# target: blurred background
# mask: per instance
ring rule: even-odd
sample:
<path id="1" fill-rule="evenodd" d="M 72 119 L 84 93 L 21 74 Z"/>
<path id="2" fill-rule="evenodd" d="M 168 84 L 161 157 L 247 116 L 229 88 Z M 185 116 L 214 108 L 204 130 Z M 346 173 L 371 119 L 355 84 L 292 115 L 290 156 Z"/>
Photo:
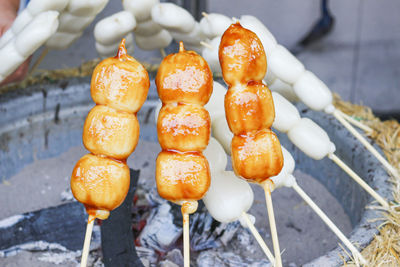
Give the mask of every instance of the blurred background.
<path id="1" fill-rule="evenodd" d="M 253 0 L 249 1 L 229 0 L 212 0 L 196 1 L 181 0 L 173 2 L 186 6 L 199 15 L 201 11 L 221 13 L 228 16 L 237 17 L 246 14 L 251 14 L 259 18 L 275 36 L 278 41 L 296 54 L 306 67 L 312 71 L 329 86 L 331 90 L 337 93 L 345 100 L 371 107 L 375 114 L 385 119 L 392 118 L 400 119 L 400 30 L 400 0 L 384 0 L 380 1 L 370 0 L 343 0 L 327 1 L 329 15 L 323 14 L 321 10 L 321 0 L 294 1 L 288 0 L 273 1 L 269 0 Z M 110 1 L 104 10 L 86 30 L 84 35 L 67 50 L 59 51 L 51 51 L 38 68 L 45 69 L 52 69 L 77 66 L 84 61 L 98 57 L 94 45 L 93 29 L 96 22 L 105 17 L 122 10 L 121 1 Z M 153 62 L 160 58 L 159 51 L 145 52 L 135 46 L 135 58 L 149 62 Z M 313 29 L 321 32 L 328 31 L 321 39 L 312 40 L 305 46 L 299 46 L 299 42 Z M 322 19 L 322 27 L 313 28 Z M 35 56 L 41 53 L 40 49 Z"/>

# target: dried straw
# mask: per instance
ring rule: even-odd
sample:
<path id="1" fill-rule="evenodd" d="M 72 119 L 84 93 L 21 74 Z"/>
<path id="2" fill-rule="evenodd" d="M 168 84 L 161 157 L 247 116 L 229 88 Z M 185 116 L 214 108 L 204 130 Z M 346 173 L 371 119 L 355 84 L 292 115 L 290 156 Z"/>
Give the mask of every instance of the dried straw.
<path id="1" fill-rule="evenodd" d="M 371 243 L 362 251 L 362 255 L 368 260 L 370 266 L 400 266 L 400 180 L 390 177 L 393 184 L 393 196 L 394 200 L 389 211 L 381 213 L 384 218 L 384 222 L 380 227 L 380 232 Z M 389 162 L 400 171 L 400 124 L 395 120 L 382 121 L 374 116 L 370 108 L 363 106 L 350 103 L 341 100 L 339 96 L 335 95 L 334 101 L 336 107 L 347 114 L 369 126 L 374 130 L 370 137 L 379 145 Z M 344 263 L 344 266 L 357 266 L 354 262 Z"/>

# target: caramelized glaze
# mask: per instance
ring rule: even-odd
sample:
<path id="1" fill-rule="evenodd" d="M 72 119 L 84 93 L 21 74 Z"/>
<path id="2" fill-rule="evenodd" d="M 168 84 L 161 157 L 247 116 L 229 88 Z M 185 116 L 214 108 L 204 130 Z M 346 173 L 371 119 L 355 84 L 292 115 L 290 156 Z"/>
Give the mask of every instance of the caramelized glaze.
<path id="1" fill-rule="evenodd" d="M 171 54 L 164 58 L 158 70 L 156 77 L 156 84 L 159 97 L 163 103 L 170 103 L 177 102 L 192 103 L 202 105 L 206 104 L 211 96 L 212 92 L 213 82 L 212 73 L 206 61 L 194 51 L 187 51 L 183 50 L 175 54 Z"/>
<path id="2" fill-rule="evenodd" d="M 129 168 L 126 164 L 126 159 L 134 150 L 138 142 L 139 134 L 139 125 L 136 114 L 146 99 L 150 84 L 148 74 L 144 67 L 133 58 L 127 55 L 125 47 L 125 38 L 121 43 L 116 57 L 103 60 L 95 69 L 93 73 L 91 87 L 92 98 L 97 105 L 89 112 L 84 125 L 83 134 L 83 142 L 85 147 L 94 154 L 84 155 L 77 163 L 71 177 L 71 189 L 74 196 L 78 201 L 84 204 L 87 212 L 97 218 L 106 220 L 110 211 L 116 208 L 123 202 L 129 189 L 130 177 Z"/>
<path id="3" fill-rule="evenodd" d="M 139 134 L 139 123 L 135 114 L 119 112 L 112 108 L 106 106 L 96 105 L 89 113 L 84 124 L 83 135 L 83 144 L 88 150 L 95 154 L 100 154 L 115 158 L 116 159 L 125 159 L 132 153 L 138 142 Z"/>
<path id="4" fill-rule="evenodd" d="M 156 178 L 157 188 L 160 196 L 168 200 L 186 206 L 181 210 L 189 213 L 194 212 L 195 206 L 184 203 L 201 199 L 208 190 L 210 183 L 210 174 L 208 162 L 202 154 L 208 143 L 210 135 L 210 116 L 203 106 L 210 99 L 213 84 L 211 72 L 208 65 L 204 59 L 192 51 L 185 51 L 181 41 L 179 52 L 168 56 L 163 60 L 159 68 L 156 79 L 157 90 L 163 105 L 158 116 L 157 127 L 158 137 L 162 150 L 158 156 L 156 163 Z"/>
<path id="5" fill-rule="evenodd" d="M 265 52 L 261 42 L 255 33 L 242 27 L 238 21 L 236 24 L 232 24 L 224 33 L 221 39 L 219 50 L 219 59 L 224 80 L 230 86 L 240 83 L 245 84 L 249 81 L 260 81 L 264 78 L 267 68 L 267 64 Z"/>
<path id="6" fill-rule="evenodd" d="M 225 114 L 230 129 L 234 135 L 231 144 L 232 165 L 237 175 L 251 182 L 262 183 L 272 176 L 278 175 L 283 166 L 283 157 L 279 141 L 275 134 L 269 129 L 274 121 L 275 115 L 273 100 L 270 90 L 262 82 L 267 70 L 267 63 L 264 49 L 257 35 L 237 23 L 231 25 L 223 34 L 219 48 L 219 56 L 223 77 L 229 88 L 225 96 Z"/>
<path id="7" fill-rule="evenodd" d="M 241 86 L 236 86 L 227 91 L 225 98 L 225 110 L 230 110 L 226 114 L 226 118 L 230 129 L 234 134 L 238 134 L 250 131 L 258 130 L 271 127 L 275 117 L 274 106 L 271 92 L 266 85 L 260 82 L 251 81 L 242 88 Z"/>

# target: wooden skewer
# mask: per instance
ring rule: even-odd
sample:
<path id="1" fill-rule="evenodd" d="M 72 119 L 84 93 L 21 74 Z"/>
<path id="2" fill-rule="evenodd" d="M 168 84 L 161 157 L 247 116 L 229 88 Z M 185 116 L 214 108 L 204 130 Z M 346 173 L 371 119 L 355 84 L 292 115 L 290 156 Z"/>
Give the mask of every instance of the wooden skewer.
<path id="1" fill-rule="evenodd" d="M 190 251 L 189 232 L 189 214 L 187 213 L 183 213 L 183 239 L 184 257 L 184 267 L 190 267 Z"/>
<path id="2" fill-rule="evenodd" d="M 160 51 L 161 56 L 164 58 L 166 57 L 166 53 L 164 48 L 161 48 Z"/>
<path id="3" fill-rule="evenodd" d="M 400 179 L 399 173 L 397 171 L 377 150 L 358 132 L 344 119 L 343 118 L 338 112 L 334 112 L 333 114 L 338 121 L 342 123 L 344 127 L 348 129 L 362 144 L 369 150 L 394 177 Z"/>
<path id="4" fill-rule="evenodd" d="M 278 236 L 276 226 L 272 201 L 271 194 L 271 182 L 269 179 L 262 184 L 265 192 L 266 203 L 267 207 L 271 233 L 274 251 L 275 259 L 275 267 L 282 267 L 282 263 L 279 244 Z"/>
<path id="5" fill-rule="evenodd" d="M 368 133 L 372 133 L 374 130 L 368 126 L 364 124 L 359 121 L 356 120 L 352 117 L 348 115 L 337 109 L 335 109 L 334 113 L 336 113 L 340 116 L 341 116 L 348 121 L 348 122 L 361 129 Z"/>
<path id="6" fill-rule="evenodd" d="M 203 17 L 208 17 L 208 13 L 204 12 L 201 13 Z"/>
<path id="7" fill-rule="evenodd" d="M 389 206 L 388 202 L 384 199 L 375 191 L 359 176 L 349 167 L 339 158 L 334 154 L 332 153 L 327 156 L 333 161 L 341 168 L 350 176 L 363 188 L 373 197 L 385 208 L 389 208 Z"/>
<path id="8" fill-rule="evenodd" d="M 303 199 L 314 211 L 324 222 L 332 231 L 346 246 L 351 252 L 352 253 L 354 257 L 359 259 L 361 263 L 365 265 L 367 262 L 365 259 L 349 240 L 340 230 L 329 218 L 318 206 L 302 189 L 296 182 L 292 187 Z"/>
<path id="9" fill-rule="evenodd" d="M 87 266 L 87 262 L 90 246 L 92 232 L 95 219 L 96 218 L 92 215 L 89 215 L 87 225 L 85 237 L 84 244 L 82 252 L 81 262 L 80 266 L 82 267 L 86 267 Z"/>
<path id="10" fill-rule="evenodd" d="M 257 230 L 254 225 L 251 221 L 247 213 L 243 211 L 242 216 L 245 221 L 249 229 L 267 257 L 271 263 L 274 263 L 275 260 L 273 255 L 269 249 L 261 236 Z"/>
<path id="11" fill-rule="evenodd" d="M 209 43 L 202 41 L 201 40 L 200 44 L 207 48 L 212 50 L 213 49 L 213 45 L 212 47 Z"/>
<path id="12" fill-rule="evenodd" d="M 33 74 L 36 69 L 40 64 L 48 53 L 49 52 L 49 48 L 46 47 L 41 53 L 37 60 L 36 61 L 33 65 L 31 69 L 28 74 L 31 75 Z"/>

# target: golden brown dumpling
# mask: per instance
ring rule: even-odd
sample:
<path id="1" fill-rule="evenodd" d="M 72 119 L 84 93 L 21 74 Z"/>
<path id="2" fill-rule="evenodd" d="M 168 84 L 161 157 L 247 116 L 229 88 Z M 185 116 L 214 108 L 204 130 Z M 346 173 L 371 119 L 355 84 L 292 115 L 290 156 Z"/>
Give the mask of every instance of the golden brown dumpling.
<path id="1" fill-rule="evenodd" d="M 101 219 L 107 219 L 110 211 L 118 207 L 124 200 L 129 189 L 130 179 L 130 174 L 128 166 L 122 162 L 107 158 L 98 156 L 91 154 L 87 154 L 78 161 L 73 170 L 71 178 L 71 189 L 74 196 L 78 201 L 84 204 L 86 209 L 89 214 Z"/>
<path id="2" fill-rule="evenodd" d="M 207 147 L 210 135 L 210 117 L 207 110 L 201 106 L 192 104 L 167 104 L 162 107 L 160 111 L 157 123 L 157 129 L 159 142 L 162 148 L 166 150 L 178 150 L 183 152 L 188 151 L 202 151 Z"/>
<path id="3" fill-rule="evenodd" d="M 232 151 L 231 152 L 233 169 L 237 175 L 250 180 L 253 182 L 261 183 L 270 177 L 275 176 L 280 172 L 283 166 L 283 157 L 279 140 L 275 134 L 270 129 L 265 129 L 259 131 L 251 132 L 241 135 L 235 135 L 232 140 L 231 147 Z"/>
<path id="4" fill-rule="evenodd" d="M 266 74 L 267 66 L 266 56 L 261 42 L 255 33 L 242 27 L 238 21 L 236 24 L 232 24 L 224 33 L 221 39 L 219 50 L 219 59 L 224 80 L 230 86 L 240 83 L 245 84 L 249 81 L 261 81 Z"/>
<path id="5" fill-rule="evenodd" d="M 234 87 L 229 89 L 225 97 L 225 102 L 226 118 L 231 131 L 236 135 L 242 133 L 271 127 L 275 117 L 274 105 L 272 95 L 267 86 L 260 82 L 251 81 L 247 85 Z"/>
<path id="6" fill-rule="evenodd" d="M 135 114 L 123 112 L 119 112 L 112 108 L 106 107 L 108 106 L 96 105 L 89 113 L 84 124 L 83 135 L 83 142 L 85 147 L 94 154 L 100 154 L 109 156 L 118 159 L 126 159 L 132 153 L 138 142 L 139 134 L 139 123 Z"/>
<path id="7" fill-rule="evenodd" d="M 206 61 L 194 51 L 185 51 L 182 44 L 180 51 L 174 54 L 171 54 L 164 58 L 158 70 L 156 78 L 156 84 L 159 97 L 163 103 L 179 102 L 188 103 L 193 103 L 201 105 L 205 105 L 208 101 L 212 93 L 213 83 L 212 73 Z"/>
<path id="8" fill-rule="evenodd" d="M 156 162 L 156 180 L 158 192 L 161 197 L 170 201 L 177 202 L 181 201 L 198 200 L 202 198 L 209 188 L 210 182 L 210 175 L 208 162 L 202 153 L 180 153 L 169 151 L 163 151 L 159 153 Z"/>

